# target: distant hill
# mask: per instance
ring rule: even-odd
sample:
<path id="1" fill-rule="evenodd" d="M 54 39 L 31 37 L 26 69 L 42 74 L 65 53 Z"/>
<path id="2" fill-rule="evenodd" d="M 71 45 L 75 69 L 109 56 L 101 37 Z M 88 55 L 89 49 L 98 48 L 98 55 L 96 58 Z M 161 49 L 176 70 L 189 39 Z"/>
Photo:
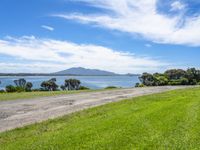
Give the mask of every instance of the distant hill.
<path id="1" fill-rule="evenodd" d="M 112 72 L 111 72 L 95 69 L 88 69 L 80 67 L 76 67 L 78 68 L 72 68 L 65 70 L 54 73 L 52 74 L 63 75 L 63 74 L 70 75 L 84 75 L 99 76 L 107 76 L 120 75 Z"/>
<path id="2" fill-rule="evenodd" d="M 119 75 L 126 76 L 140 76 L 137 74 L 130 74 L 132 73 L 124 74 L 117 74 L 112 72 L 106 71 L 95 69 L 88 69 L 80 67 L 75 67 L 77 68 L 72 68 L 65 70 L 53 73 L 0 73 L 0 76 L 60 76 L 71 75 L 80 76 L 78 75 L 83 76 L 121 76 Z"/>

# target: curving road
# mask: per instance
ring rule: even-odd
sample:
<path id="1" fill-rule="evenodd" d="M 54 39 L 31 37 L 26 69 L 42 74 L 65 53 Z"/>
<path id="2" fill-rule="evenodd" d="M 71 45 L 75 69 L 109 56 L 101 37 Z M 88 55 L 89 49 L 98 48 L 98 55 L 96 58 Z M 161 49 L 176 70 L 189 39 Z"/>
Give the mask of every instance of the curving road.
<path id="1" fill-rule="evenodd" d="M 111 102 L 113 102 L 128 98 L 162 92 L 176 89 L 187 88 L 183 86 L 167 86 L 163 87 L 154 87 L 142 88 L 120 89 L 103 91 L 89 92 L 84 92 L 84 93 L 64 95 L 52 97 L 47 97 L 31 99 L 6 101 L 0 101 L 0 132 L 1 132 L 30 124 L 37 122 L 40 122 L 45 120 L 50 119 L 77 111 L 85 109 L 91 107 L 102 105 Z"/>

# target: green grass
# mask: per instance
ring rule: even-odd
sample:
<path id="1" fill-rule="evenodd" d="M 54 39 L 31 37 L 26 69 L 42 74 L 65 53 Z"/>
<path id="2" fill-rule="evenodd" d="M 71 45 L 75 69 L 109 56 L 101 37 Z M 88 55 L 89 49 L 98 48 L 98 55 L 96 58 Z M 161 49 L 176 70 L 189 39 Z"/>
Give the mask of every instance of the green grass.
<path id="1" fill-rule="evenodd" d="M 115 103 L 111 103 L 103 106 L 97 107 L 69 115 L 54 120 L 50 120 L 42 123 L 36 124 L 6 132 L 0 134 L 0 149 L 20 150 L 35 149 L 41 150 L 50 149 L 57 150 L 68 149 L 72 150 L 83 149 L 92 149 L 96 150 L 103 149 L 113 149 L 117 150 L 136 149 L 200 149 L 200 88 L 194 88 L 192 89 L 188 89 L 172 91 L 163 93 L 140 97 Z"/>
<path id="2" fill-rule="evenodd" d="M 92 91 L 93 90 L 84 90 L 80 91 L 50 91 L 52 92 L 46 91 L 31 92 L 27 92 L 13 93 L 0 93 L 0 101 L 12 100 L 21 99 L 27 99 L 40 97 L 53 96 L 61 95 L 65 94 L 69 94 L 76 93 Z"/>
<path id="3" fill-rule="evenodd" d="M 45 91 L 29 92 L 24 92 L 8 93 L 0 93 L 0 101 L 14 100 L 21 99 L 28 99 L 41 97 L 54 96 L 69 94 L 79 93 L 86 92 L 104 91 L 111 90 L 120 89 L 118 88 L 114 88 L 116 89 L 105 89 L 91 90 L 93 89 L 89 90 L 85 90 L 65 91 Z"/>

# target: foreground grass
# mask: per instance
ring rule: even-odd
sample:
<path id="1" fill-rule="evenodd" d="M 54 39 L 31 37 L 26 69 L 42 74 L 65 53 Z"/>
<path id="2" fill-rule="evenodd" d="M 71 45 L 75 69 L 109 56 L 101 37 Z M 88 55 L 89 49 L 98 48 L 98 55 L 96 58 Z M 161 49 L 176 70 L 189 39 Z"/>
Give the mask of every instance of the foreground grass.
<path id="1" fill-rule="evenodd" d="M 196 88 L 192 89 L 179 90 L 135 98 L 132 100 L 127 100 L 98 107 L 65 116 L 61 118 L 44 122 L 2 133 L 0 133 L 0 149 L 13 149 L 17 150 L 36 149 L 58 149 L 56 150 L 65 149 L 123 149 L 121 150 L 130 149 L 200 149 L 200 88 Z"/>

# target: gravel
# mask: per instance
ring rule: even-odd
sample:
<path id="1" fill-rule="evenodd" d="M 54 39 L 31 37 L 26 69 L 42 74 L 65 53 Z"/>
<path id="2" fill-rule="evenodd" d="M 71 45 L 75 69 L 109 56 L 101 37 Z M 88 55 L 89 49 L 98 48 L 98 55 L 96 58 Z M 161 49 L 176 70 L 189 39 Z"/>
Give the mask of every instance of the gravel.
<path id="1" fill-rule="evenodd" d="M 128 98 L 157 93 L 176 89 L 189 88 L 185 86 L 165 86 L 163 87 L 151 87 L 139 88 L 119 89 L 103 91 L 89 92 L 80 93 L 65 95 L 51 97 L 47 97 L 31 99 L 16 100 L 8 101 L 0 101 L 0 132 L 13 129 L 19 127 L 23 127 L 23 126 L 46 120 L 51 119 L 78 111 L 92 107 L 102 105 L 107 103 L 119 101 Z"/>

